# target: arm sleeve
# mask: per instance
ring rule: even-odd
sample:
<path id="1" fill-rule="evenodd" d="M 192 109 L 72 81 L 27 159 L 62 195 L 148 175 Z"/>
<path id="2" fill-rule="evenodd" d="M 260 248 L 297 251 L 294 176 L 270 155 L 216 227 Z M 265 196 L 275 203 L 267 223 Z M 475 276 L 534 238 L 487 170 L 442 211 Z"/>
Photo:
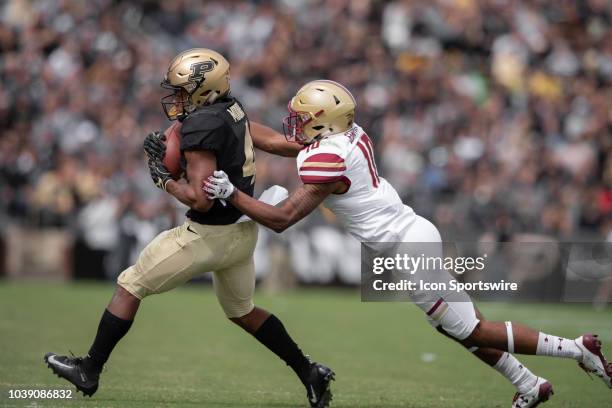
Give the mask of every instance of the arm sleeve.
<path id="1" fill-rule="evenodd" d="M 333 153 L 315 153 L 309 155 L 299 164 L 298 173 L 301 180 L 304 184 L 313 184 L 332 183 L 346 179 L 345 175 L 346 167 L 344 159 L 340 155 Z"/>
<path id="2" fill-rule="evenodd" d="M 202 114 L 197 114 L 192 117 L 186 118 L 181 129 L 182 134 L 181 141 L 181 151 L 196 150 L 206 150 L 211 151 L 218 155 L 223 152 L 223 148 L 227 138 L 226 123 L 221 119 L 214 115 Z"/>

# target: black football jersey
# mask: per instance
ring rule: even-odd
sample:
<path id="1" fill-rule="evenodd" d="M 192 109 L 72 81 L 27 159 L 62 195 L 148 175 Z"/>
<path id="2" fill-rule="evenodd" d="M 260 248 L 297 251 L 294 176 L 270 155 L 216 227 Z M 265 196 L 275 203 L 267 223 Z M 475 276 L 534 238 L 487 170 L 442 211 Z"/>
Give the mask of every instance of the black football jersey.
<path id="1" fill-rule="evenodd" d="M 254 149 L 249 129 L 248 118 L 239 101 L 232 97 L 224 97 L 213 104 L 201 107 L 187 116 L 183 121 L 181 131 L 181 163 L 184 171 L 186 166 L 184 152 L 192 150 L 206 150 L 214 152 L 217 162 L 217 168 L 224 171 L 236 188 L 249 195 L 253 196 L 255 176 Z M 224 207 L 219 200 L 215 200 L 213 205 L 208 212 L 200 212 L 191 208 L 187 213 L 187 217 L 198 223 L 212 225 L 226 225 L 236 222 L 242 213 L 228 202 Z"/>

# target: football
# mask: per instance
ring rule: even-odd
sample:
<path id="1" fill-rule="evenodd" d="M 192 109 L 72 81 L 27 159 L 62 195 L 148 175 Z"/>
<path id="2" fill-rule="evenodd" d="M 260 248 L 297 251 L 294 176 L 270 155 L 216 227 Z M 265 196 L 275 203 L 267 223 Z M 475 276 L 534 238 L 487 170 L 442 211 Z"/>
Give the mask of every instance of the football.
<path id="1" fill-rule="evenodd" d="M 181 136 L 180 131 L 182 124 L 177 121 L 167 128 L 164 133 L 165 137 L 166 152 L 163 161 L 164 166 L 169 170 L 173 179 L 177 180 L 182 176 L 182 171 L 180 162 L 181 158 L 180 151 L 180 138 Z"/>

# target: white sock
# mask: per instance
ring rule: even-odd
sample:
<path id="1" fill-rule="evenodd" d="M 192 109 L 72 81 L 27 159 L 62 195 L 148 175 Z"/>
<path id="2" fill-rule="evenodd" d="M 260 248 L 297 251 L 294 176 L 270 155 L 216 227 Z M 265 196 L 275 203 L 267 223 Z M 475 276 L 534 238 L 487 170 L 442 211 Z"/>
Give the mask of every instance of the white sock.
<path id="1" fill-rule="evenodd" d="M 576 344 L 574 340 L 559 337 L 550 335 L 540 332 L 537 346 L 536 355 L 541 355 L 566 358 L 572 358 L 578 360 L 582 359 L 582 353 Z"/>
<path id="2" fill-rule="evenodd" d="M 519 393 L 525 393 L 531 389 L 536 383 L 538 377 L 533 374 L 528 368 L 524 366 L 510 353 L 504 352 L 499 361 L 495 364 L 494 368 L 513 384 L 517 389 Z"/>

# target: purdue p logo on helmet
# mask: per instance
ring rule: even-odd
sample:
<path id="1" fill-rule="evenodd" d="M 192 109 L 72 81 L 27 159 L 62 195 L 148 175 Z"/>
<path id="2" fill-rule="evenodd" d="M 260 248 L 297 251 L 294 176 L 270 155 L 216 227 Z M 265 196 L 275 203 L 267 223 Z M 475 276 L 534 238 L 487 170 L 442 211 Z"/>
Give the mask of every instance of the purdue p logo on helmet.
<path id="1" fill-rule="evenodd" d="M 205 61 L 191 64 L 190 69 L 191 69 L 191 73 L 189 77 L 189 81 L 198 81 L 204 78 L 204 73 L 214 70 L 215 65 L 213 61 Z"/>
<path id="2" fill-rule="evenodd" d="M 203 48 L 195 48 L 183 52 L 176 56 L 170 63 L 166 74 L 161 84 L 163 88 L 169 89 L 173 92 L 162 98 L 161 102 L 165 113 L 170 120 L 182 119 L 198 107 L 212 103 L 217 99 L 228 94 L 230 90 L 229 77 L 229 63 L 222 55 L 212 50 Z"/>
<path id="3" fill-rule="evenodd" d="M 350 128 L 353 124 L 356 102 L 352 94 L 343 86 L 336 82 L 328 80 L 314 80 L 302 86 L 288 104 L 289 115 L 283 121 L 284 129 L 286 138 L 304 144 L 309 144 L 328 135 L 344 132 Z"/>

